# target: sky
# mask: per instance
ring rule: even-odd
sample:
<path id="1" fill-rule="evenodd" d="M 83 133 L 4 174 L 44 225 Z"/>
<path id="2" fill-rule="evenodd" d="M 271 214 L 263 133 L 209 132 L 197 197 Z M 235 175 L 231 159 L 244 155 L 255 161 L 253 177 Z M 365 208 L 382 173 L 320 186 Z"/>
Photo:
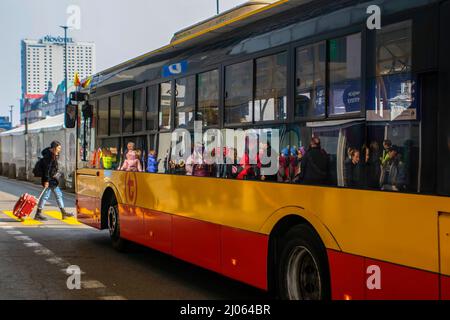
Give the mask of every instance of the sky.
<path id="1" fill-rule="evenodd" d="M 14 105 L 13 123 L 17 124 L 19 120 L 19 114 L 21 90 L 21 67 L 20 44 L 22 39 L 40 39 L 46 35 L 63 36 L 63 30 L 58 26 L 65 25 L 70 17 L 66 10 L 73 5 L 80 7 L 80 30 L 70 30 L 68 36 L 80 41 L 91 41 L 96 43 L 96 70 L 100 71 L 162 46 L 168 44 L 173 34 L 177 31 L 212 16 L 216 14 L 216 0 L 58 0 L 0 0 L 0 116 L 9 116 L 9 106 Z M 220 10 L 225 11 L 242 3 L 246 0 L 220 0 Z"/>

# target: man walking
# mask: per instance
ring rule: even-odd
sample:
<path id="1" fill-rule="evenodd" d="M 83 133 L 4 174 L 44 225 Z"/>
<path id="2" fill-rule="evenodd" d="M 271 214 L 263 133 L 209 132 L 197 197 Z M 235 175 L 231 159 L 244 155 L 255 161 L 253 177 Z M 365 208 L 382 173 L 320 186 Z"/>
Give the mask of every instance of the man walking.
<path id="1" fill-rule="evenodd" d="M 59 207 L 62 214 L 62 219 L 73 217 L 73 214 L 67 213 L 65 210 L 63 199 L 63 195 L 59 187 L 59 179 L 61 175 L 59 172 L 58 163 L 58 159 L 62 148 L 61 143 L 57 141 L 53 141 L 49 148 L 44 149 L 42 152 L 43 160 L 42 158 L 41 176 L 41 180 L 42 186 L 46 189 L 39 202 L 37 212 L 34 219 L 43 221 L 47 220 L 42 214 L 42 210 L 49 198 L 51 193 L 54 194 Z"/>

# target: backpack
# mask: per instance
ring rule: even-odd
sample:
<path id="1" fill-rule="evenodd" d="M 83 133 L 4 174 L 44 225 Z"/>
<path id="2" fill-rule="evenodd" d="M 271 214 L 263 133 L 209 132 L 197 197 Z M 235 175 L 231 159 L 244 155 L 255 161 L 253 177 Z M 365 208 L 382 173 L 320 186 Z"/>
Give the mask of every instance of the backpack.
<path id="1" fill-rule="evenodd" d="M 44 164 L 43 162 L 43 158 L 39 158 L 39 159 L 36 163 L 33 169 L 33 175 L 38 178 L 42 178 L 43 174 L 43 168 Z"/>

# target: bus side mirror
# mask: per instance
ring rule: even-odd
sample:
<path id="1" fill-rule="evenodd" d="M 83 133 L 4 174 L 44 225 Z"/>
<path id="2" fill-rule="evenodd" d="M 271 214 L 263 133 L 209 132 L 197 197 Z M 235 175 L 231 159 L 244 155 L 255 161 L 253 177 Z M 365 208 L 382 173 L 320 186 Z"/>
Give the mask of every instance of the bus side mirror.
<path id="1" fill-rule="evenodd" d="M 65 128 L 71 129 L 76 127 L 78 112 L 78 105 L 68 104 L 65 109 Z"/>

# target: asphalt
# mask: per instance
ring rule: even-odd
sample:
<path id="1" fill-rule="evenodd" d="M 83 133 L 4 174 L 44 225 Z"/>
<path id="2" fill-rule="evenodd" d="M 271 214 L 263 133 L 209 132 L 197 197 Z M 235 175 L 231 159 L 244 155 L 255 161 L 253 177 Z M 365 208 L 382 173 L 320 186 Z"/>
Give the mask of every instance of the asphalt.
<path id="1" fill-rule="evenodd" d="M 100 231 L 78 223 L 75 218 L 62 222 L 53 198 L 43 212 L 49 220 L 40 224 L 30 220 L 23 222 L 13 219 L 10 212 L 19 196 L 25 192 L 38 196 L 40 191 L 39 187 L 27 182 L 21 182 L 0 177 L 0 300 L 95 300 L 99 299 L 114 300 L 271 300 L 267 293 L 153 250 L 136 245 L 132 246 L 130 252 L 120 253 L 111 248 L 108 231 Z M 64 192 L 67 210 L 74 212 L 75 196 Z M 75 273 L 67 273 L 69 267 Z"/>

